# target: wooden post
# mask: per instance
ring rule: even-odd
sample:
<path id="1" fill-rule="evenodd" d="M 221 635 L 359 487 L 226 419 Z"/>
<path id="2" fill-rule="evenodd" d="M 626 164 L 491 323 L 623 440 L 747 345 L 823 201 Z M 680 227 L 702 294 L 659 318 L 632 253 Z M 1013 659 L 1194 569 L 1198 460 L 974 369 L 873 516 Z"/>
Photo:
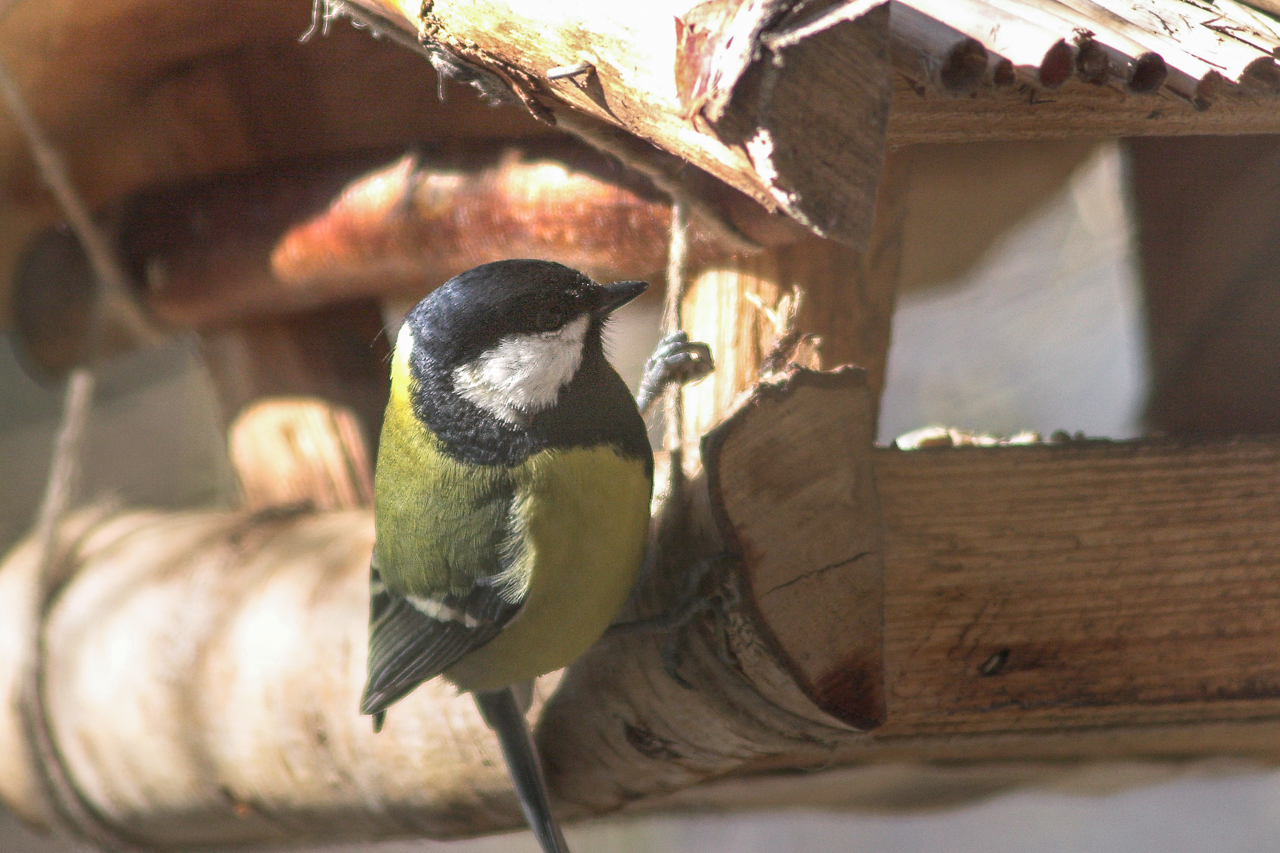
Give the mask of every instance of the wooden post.
<path id="1" fill-rule="evenodd" d="M 1280 140 L 1274 137 L 1131 139 L 1133 189 L 1146 300 L 1153 386 L 1147 412 L 1152 427 L 1171 434 L 1214 435 L 1280 432 L 1280 290 L 1274 285 L 1280 275 Z"/>
<path id="2" fill-rule="evenodd" d="M 378 303 L 371 299 L 343 304 L 337 304 L 281 318 L 247 322 L 233 327 L 202 332 L 206 362 L 210 368 L 228 423 L 250 402 L 269 396 L 315 396 L 355 411 L 366 436 L 371 440 L 378 436 L 389 391 L 389 348 Z M 367 447 L 371 458 L 374 446 Z"/>
<path id="3" fill-rule="evenodd" d="M 760 377 L 762 366 L 775 371 L 793 360 L 807 367 L 829 369 L 852 363 L 866 369 L 868 386 L 876 408 L 882 390 L 891 319 L 900 265 L 909 161 L 904 153 L 889 156 L 876 201 L 876 217 L 867 249 L 862 251 L 816 237 L 754 253 L 744 253 L 695 266 L 684 302 L 685 327 L 691 339 L 710 343 L 717 367 L 712 377 L 684 389 L 686 459 L 696 459 L 697 442 Z"/>

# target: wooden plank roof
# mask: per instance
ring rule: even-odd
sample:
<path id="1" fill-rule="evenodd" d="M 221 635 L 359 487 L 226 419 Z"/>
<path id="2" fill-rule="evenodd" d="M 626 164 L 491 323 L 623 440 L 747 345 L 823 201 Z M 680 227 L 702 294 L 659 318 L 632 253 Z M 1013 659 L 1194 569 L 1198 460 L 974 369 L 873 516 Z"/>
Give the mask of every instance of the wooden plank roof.
<path id="1" fill-rule="evenodd" d="M 673 0 L 643 4 L 564 3 L 510 2 L 503 6 L 506 23 L 481 52 L 463 38 L 450 50 L 469 69 L 505 62 L 527 107 L 644 167 L 690 186 L 690 176 L 713 176 L 825 233 L 855 242 L 867 230 L 865 207 L 874 194 L 880 147 L 967 140 L 1279 132 L 1280 19 L 1233 0 L 890 0 L 887 13 L 874 0 Z M 493 109 L 466 92 L 437 101 L 435 73 L 425 60 L 337 24 L 328 37 L 299 46 L 311 0 L 190 0 L 50 0 L 14 3 L 0 23 L 0 47 L 91 206 L 102 209 L 147 187 L 370 149 L 401 150 L 413 142 L 462 137 L 509 138 L 547 131 L 518 106 Z M 761 49 L 784 51 L 794 71 L 806 54 L 805 40 L 824 44 L 812 67 L 832 77 L 811 82 L 819 91 L 810 102 L 788 95 L 738 128 L 686 116 L 673 64 L 679 49 L 672 19 L 716 20 L 716 14 L 753 19 L 772 40 Z M 30 236 L 58 218 L 11 123 L 0 112 L 0 294 Z M 413 0 L 343 0 L 338 6 L 382 15 L 401 39 L 440 54 L 447 14 L 463 20 L 471 0 L 421 4 Z M 520 15 L 571 23 L 575 14 L 618 26 L 565 27 L 587 41 L 559 43 L 563 54 L 504 59 L 493 51 L 516 43 Z M 875 29 L 856 20 L 869 14 L 887 22 L 885 48 L 892 72 L 873 82 L 850 59 L 849 49 L 877 49 Z M 544 77 L 548 68 L 571 63 L 579 47 L 602 66 L 594 83 Z M 827 101 L 836 133 L 810 139 L 788 139 L 791 128 L 810 129 L 813 107 Z M 753 54 L 736 52 L 738 66 L 712 69 L 728 83 L 715 97 L 726 103 Z M 865 103 L 847 95 L 851 79 L 868 83 Z M 749 131 L 773 133 L 772 150 Z M 8 323 L 6 299 L 0 295 L 0 325 Z M 639 34 L 662 41 L 635 47 Z M 614 45 L 605 40 L 615 30 L 627 36 Z"/>
<path id="2" fill-rule="evenodd" d="M 1021 80 L 1045 89 L 1055 89 L 1072 77 L 1138 94 L 1162 91 L 1204 109 L 1220 94 L 1237 88 L 1256 95 L 1273 95 L 1280 91 L 1280 69 L 1274 60 L 1280 45 L 1280 22 L 1269 14 L 1232 0 L 954 0 L 893 0 L 894 39 L 929 57 L 922 63 L 931 68 L 949 68 L 951 73 L 920 81 L 959 91 L 982 84 L 997 85 Z M 993 57 L 981 74 L 956 73 L 957 59 L 962 62 L 966 48 L 972 53 L 974 41 Z"/>

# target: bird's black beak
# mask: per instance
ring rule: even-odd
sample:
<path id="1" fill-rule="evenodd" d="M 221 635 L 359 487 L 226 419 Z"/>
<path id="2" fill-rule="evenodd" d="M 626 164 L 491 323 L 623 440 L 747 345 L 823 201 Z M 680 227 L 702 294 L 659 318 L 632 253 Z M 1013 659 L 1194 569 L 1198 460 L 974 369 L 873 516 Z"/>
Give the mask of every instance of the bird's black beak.
<path id="1" fill-rule="evenodd" d="M 649 283 L 642 281 L 624 281 L 604 285 L 600 301 L 594 310 L 595 316 L 604 317 L 623 305 L 631 301 L 647 289 Z"/>

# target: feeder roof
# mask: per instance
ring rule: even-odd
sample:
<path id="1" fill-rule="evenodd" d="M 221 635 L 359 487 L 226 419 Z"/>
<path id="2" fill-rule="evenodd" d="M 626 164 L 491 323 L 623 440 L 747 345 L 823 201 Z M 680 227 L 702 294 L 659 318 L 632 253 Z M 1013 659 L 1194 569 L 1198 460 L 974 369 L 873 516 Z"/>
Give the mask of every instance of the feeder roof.
<path id="1" fill-rule="evenodd" d="M 690 180 L 692 165 L 820 232 L 855 243 L 866 235 L 882 146 L 989 139 L 1280 132 L 1279 22 L 1267 12 L 1232 0 L 858 0 L 818 4 L 713 0 L 664 4 L 510 3 L 500 10 L 511 22 L 463 40 L 459 20 L 487 7 L 479 0 L 421 5 L 417 0 L 349 0 L 346 4 L 435 51 L 514 82 L 524 105 L 490 106 L 469 89 L 450 84 L 437 99 L 437 77 L 424 57 L 339 22 L 304 44 L 298 39 L 311 26 L 312 0 L 15 0 L 0 19 L 0 50 L 90 208 L 99 209 L 145 188 L 359 151 L 398 150 L 427 141 L 522 137 L 551 130 L 530 115 L 530 110 L 628 158 L 658 153 L 646 170 Z M 841 133 L 804 135 L 812 107 L 845 96 L 840 87 L 872 66 L 842 64 L 849 40 L 822 43 L 810 101 L 803 84 L 738 128 L 726 120 L 751 57 L 698 52 L 745 19 L 755 48 L 772 50 L 799 69 L 804 38 L 819 45 L 822 21 L 878 15 L 883 24 L 883 109 L 849 113 L 846 121 L 866 138 Z M 34 233 L 61 219 L 8 112 L 0 112 L 0 311 L 0 327 L 8 320 L 4 294 L 17 258 Z M 596 80 L 547 79 L 547 69 L 575 57 L 544 57 L 519 34 L 541 34 L 536 15 L 553 16 L 559 26 L 578 16 L 617 18 L 620 33 L 653 34 L 664 44 L 639 48 L 619 38 L 613 66 L 596 42 L 612 30 L 569 26 L 575 51 L 600 48 Z M 690 82 L 710 86 L 708 100 L 691 102 Z M 760 128 L 771 134 L 770 162 L 761 162 Z"/>

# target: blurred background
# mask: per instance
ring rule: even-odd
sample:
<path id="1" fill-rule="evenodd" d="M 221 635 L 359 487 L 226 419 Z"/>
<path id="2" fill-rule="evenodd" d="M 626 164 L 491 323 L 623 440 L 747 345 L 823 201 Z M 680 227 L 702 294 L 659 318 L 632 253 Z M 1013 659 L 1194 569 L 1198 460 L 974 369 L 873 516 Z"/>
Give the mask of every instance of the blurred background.
<path id="1" fill-rule="evenodd" d="M 1057 429 L 1118 438 L 1140 435 L 1149 375 L 1133 224 L 1124 189 L 1127 165 L 1124 145 L 1050 144 L 1051 157 L 1029 145 L 983 145 L 916 152 L 909 201 L 904 283 L 896 309 L 879 434 L 881 443 L 918 426 L 938 424 L 1004 434 L 1030 428 L 1047 434 Z M 1100 770 L 1079 784 L 994 794 L 977 802 L 924 812 L 858 814 L 802 811 L 619 818 L 570 827 L 569 840 L 577 850 L 612 851 L 883 851 L 889 853 L 944 850 L 959 853 L 1130 851 L 1145 853 L 1272 851 L 1280 834 L 1280 776 L 1248 765 L 1208 761 L 1189 770 L 1123 766 Z M 114 362 L 103 376 L 88 441 L 85 495 L 115 495 L 125 503 L 177 507 L 227 503 L 234 493 L 218 402 L 195 339 L 186 339 Z M 6 548 L 28 529 L 42 490 L 61 391 L 29 379 L 6 340 L 0 346 L 0 456 L 6 473 L 0 495 L 0 545 Z M 938 221 L 947 221 L 946 206 L 1001 181 L 1022 189 L 1023 204 L 992 220 L 990 237 L 949 252 L 938 252 Z M 620 313 L 608 336 L 613 357 L 632 385 L 657 335 L 660 303 L 650 299 Z M 536 850 L 531 836 L 520 834 L 444 844 L 405 842 L 328 848 L 337 853 L 402 853 L 437 849 L 468 853 Z M 0 852 L 55 853 L 76 848 L 33 834 L 0 811 Z M 956 233 L 972 234 L 957 218 Z M 393 323 L 401 306 L 387 311 Z"/>

